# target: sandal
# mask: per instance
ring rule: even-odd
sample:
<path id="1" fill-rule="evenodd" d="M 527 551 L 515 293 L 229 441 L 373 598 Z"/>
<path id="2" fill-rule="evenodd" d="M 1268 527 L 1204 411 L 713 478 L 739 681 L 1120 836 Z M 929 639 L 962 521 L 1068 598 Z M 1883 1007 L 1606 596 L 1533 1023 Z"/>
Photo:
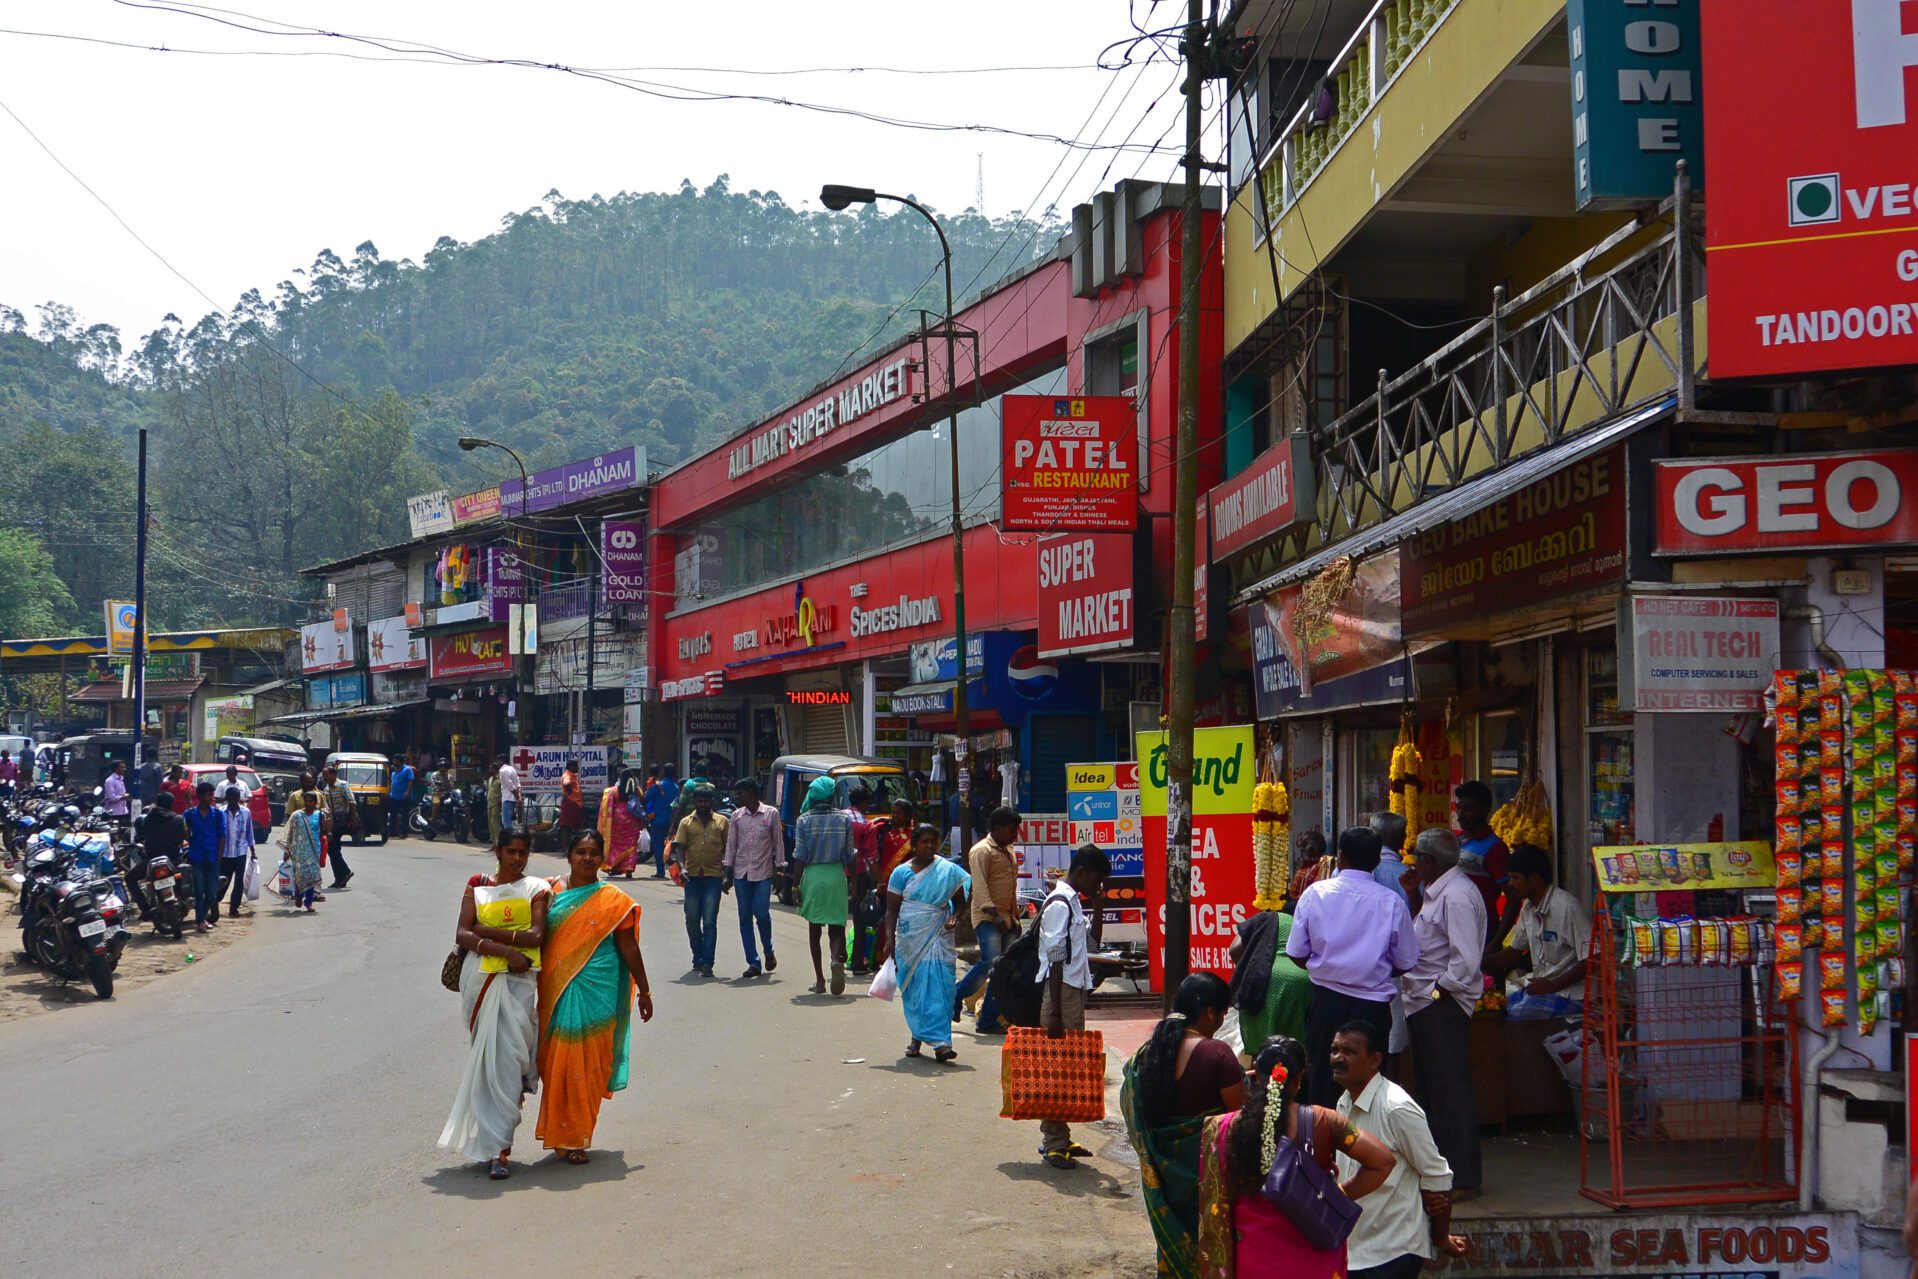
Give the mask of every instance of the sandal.
<path id="1" fill-rule="evenodd" d="M 939 1064 L 947 1064 L 955 1060 L 957 1056 L 956 1051 L 949 1045 L 935 1050 L 935 1058 Z"/>
<path id="2" fill-rule="evenodd" d="M 920 1041 L 915 1040 L 910 1042 L 905 1051 L 905 1056 L 911 1058 L 920 1058 L 923 1056 Z"/>
<path id="3" fill-rule="evenodd" d="M 1070 1143 L 1067 1153 L 1076 1158 L 1091 1158 L 1095 1153 L 1091 1150 L 1075 1141 Z"/>
<path id="4" fill-rule="evenodd" d="M 563 1156 L 566 1162 L 573 1165 L 584 1165 L 590 1162 L 588 1154 L 584 1149 L 567 1150 Z"/>
<path id="5" fill-rule="evenodd" d="M 1043 1152 L 1043 1159 L 1046 1164 L 1056 1169 L 1067 1170 L 1077 1168 L 1070 1153 L 1063 1151 Z"/>
<path id="6" fill-rule="evenodd" d="M 501 1156 L 491 1160 L 488 1166 L 488 1173 L 489 1179 L 497 1181 L 509 1178 L 511 1174 L 510 1169 L 505 1158 Z"/>
<path id="7" fill-rule="evenodd" d="M 809 987 L 810 994 L 819 995 L 826 993 L 826 985 L 822 982 L 815 982 Z"/>

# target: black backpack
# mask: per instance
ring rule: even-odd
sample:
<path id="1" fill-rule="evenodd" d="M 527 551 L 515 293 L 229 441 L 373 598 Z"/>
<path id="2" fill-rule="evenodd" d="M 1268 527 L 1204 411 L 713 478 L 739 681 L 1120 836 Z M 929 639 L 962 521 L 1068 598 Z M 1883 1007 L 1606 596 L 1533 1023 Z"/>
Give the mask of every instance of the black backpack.
<path id="1" fill-rule="evenodd" d="M 1036 919 L 1005 950 L 995 962 L 988 979 L 988 989 L 997 1007 L 1000 1019 L 1007 1025 L 1036 1028 L 1040 1026 L 1044 987 L 1038 981 L 1039 966 L 1040 920 Z"/>

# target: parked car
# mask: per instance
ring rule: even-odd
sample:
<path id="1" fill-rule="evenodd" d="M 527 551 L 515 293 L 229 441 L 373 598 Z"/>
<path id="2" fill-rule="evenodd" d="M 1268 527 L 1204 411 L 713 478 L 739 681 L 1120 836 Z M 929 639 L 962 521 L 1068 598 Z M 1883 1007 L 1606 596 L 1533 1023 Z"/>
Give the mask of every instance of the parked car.
<path id="1" fill-rule="evenodd" d="M 211 782 L 215 785 L 214 806 L 222 806 L 225 801 L 224 791 L 226 763 L 189 763 L 181 765 L 185 782 L 196 789 L 201 782 Z M 249 766 L 235 765 L 237 781 L 246 788 L 249 795 L 266 784 L 261 775 Z"/>
<path id="2" fill-rule="evenodd" d="M 360 829 L 351 842 L 363 844 L 371 839 L 384 846 L 388 838 L 386 826 L 391 780 L 391 764 L 386 756 L 367 752 L 333 752 L 326 757 L 326 764 L 337 767 L 340 781 L 353 790 L 359 810 Z"/>

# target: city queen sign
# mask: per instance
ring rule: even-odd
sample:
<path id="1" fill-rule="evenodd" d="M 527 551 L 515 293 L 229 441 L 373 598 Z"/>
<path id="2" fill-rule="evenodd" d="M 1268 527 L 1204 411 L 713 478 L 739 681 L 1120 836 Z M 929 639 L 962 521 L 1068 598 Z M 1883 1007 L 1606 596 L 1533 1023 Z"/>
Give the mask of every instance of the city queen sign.
<path id="1" fill-rule="evenodd" d="M 1706 210 L 1711 373 L 1715 377 L 1796 376 L 1801 372 L 1918 364 L 1918 93 L 1918 29 L 1904 0 L 1702 0 L 1706 153 L 1714 184 Z M 1783 99 L 1779 92 L 1780 74 L 1812 91 Z"/>

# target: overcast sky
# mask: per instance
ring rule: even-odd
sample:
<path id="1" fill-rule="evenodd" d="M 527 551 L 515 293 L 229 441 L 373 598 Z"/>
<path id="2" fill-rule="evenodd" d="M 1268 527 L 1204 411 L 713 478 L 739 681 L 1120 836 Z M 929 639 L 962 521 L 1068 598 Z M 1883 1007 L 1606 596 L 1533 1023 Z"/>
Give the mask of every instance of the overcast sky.
<path id="1" fill-rule="evenodd" d="M 775 190 L 794 206 L 813 207 L 822 180 L 866 184 L 917 195 L 953 212 L 972 204 L 982 151 L 987 212 L 1072 204 L 1124 177 L 1175 178 L 1174 155 L 1078 151 L 1004 134 L 922 132 L 758 102 L 679 103 L 543 69 L 359 61 L 393 55 L 342 40 L 253 33 L 182 13 L 146 11 L 106 0 L 0 0 L 0 27 L 171 47 L 167 53 L 0 32 L 0 100 L 182 274 L 226 307 L 248 286 L 270 291 L 325 247 L 344 255 L 369 238 L 388 256 L 420 258 L 440 234 L 475 240 L 555 187 L 568 197 L 705 184 L 725 172 L 736 190 Z M 293 24 L 439 46 L 463 53 L 623 70 L 619 75 L 683 87 L 794 98 L 894 117 L 1174 147 L 1180 141 L 1176 68 L 1166 62 L 1111 73 L 1091 68 L 1102 47 L 1133 33 L 1124 0 L 972 0 L 962 5 L 873 0 L 738 0 L 724 4 L 661 4 L 646 0 L 228 0 L 213 16 L 249 25 Z M 211 307 L 137 243 L 4 112 L 0 116 L 0 301 L 25 310 L 53 298 L 137 337 L 171 310 L 190 323 Z M 943 76 L 878 72 L 759 76 L 655 68 L 691 66 L 761 70 L 819 67 L 984 68 L 1039 64 L 1077 69 Z M 1139 21 L 1171 22 L 1184 6 L 1134 0 Z M 187 49 L 247 51 L 241 56 L 198 56 Z"/>

